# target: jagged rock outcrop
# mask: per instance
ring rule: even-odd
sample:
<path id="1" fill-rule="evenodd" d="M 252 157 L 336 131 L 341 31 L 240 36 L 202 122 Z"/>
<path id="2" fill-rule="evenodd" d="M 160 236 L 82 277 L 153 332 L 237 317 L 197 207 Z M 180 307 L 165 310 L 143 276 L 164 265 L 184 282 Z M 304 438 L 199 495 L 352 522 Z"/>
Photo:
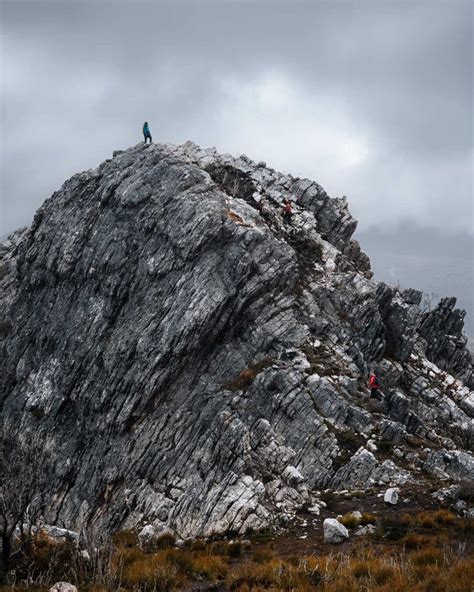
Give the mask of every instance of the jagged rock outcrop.
<path id="1" fill-rule="evenodd" d="M 357 224 L 348 211 L 346 199 L 331 199 L 317 183 L 281 174 L 242 155 L 239 159 L 188 143 L 181 145 L 141 145 L 119 152 L 96 169 L 73 176 L 39 210 L 30 229 L 2 245 L 0 292 L 3 319 L 0 404 L 3 428 L 24 440 L 40 429 L 54 461 L 55 479 L 50 483 L 55 495 L 49 518 L 75 530 L 90 521 L 112 530 L 133 526 L 168 529 L 180 537 L 259 528 L 286 517 L 311 499 L 311 491 L 327 487 L 342 489 L 394 485 L 419 478 L 423 467 L 428 477 L 440 462 L 421 459 L 423 447 L 471 457 L 474 407 L 471 390 L 472 362 L 462 340 L 462 315 L 453 309 L 454 303 L 424 315 L 418 291 L 401 292 L 373 280 L 368 259 L 351 237 Z M 369 401 L 366 384 L 368 368 L 375 365 L 381 369 L 384 402 Z M 284 197 L 293 200 L 295 212 L 291 223 L 284 222 L 280 212 Z M 466 478 L 457 461 L 439 469 L 450 478 Z M 391 460 L 378 453 L 378 446 L 388 444 L 401 452 Z"/>
<path id="2" fill-rule="evenodd" d="M 427 358 L 438 365 L 442 370 L 446 370 L 461 378 L 470 388 L 474 388 L 474 378 L 471 355 L 467 347 L 467 338 L 463 333 L 465 311 L 455 308 L 456 298 L 443 298 L 434 309 L 424 315 L 418 329 L 419 333 L 427 342 L 426 353 Z"/>

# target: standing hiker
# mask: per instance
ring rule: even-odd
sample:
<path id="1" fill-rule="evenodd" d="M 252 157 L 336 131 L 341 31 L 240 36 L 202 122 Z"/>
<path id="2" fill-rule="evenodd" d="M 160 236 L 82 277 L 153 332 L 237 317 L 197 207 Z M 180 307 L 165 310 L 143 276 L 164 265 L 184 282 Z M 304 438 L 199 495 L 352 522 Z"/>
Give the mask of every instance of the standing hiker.
<path id="1" fill-rule="evenodd" d="M 152 142 L 152 138 L 148 122 L 145 122 L 143 126 L 143 132 L 145 144 L 147 143 L 147 139 L 149 139 L 151 144 Z"/>
<path id="2" fill-rule="evenodd" d="M 263 211 L 264 199 L 262 187 L 258 185 L 255 192 L 251 195 L 255 203 L 256 209 L 260 212 L 258 213 L 263 214 Z"/>

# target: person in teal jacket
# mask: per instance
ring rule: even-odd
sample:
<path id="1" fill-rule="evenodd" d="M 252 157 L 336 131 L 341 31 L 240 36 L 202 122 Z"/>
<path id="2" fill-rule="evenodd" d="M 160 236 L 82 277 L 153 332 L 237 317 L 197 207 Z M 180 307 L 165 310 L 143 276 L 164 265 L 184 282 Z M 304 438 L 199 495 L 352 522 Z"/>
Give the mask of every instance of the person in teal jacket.
<path id="1" fill-rule="evenodd" d="M 145 144 L 147 143 L 147 139 L 149 139 L 151 144 L 152 142 L 152 138 L 150 130 L 148 124 L 148 122 L 145 122 L 143 126 L 143 132 L 145 140 Z"/>

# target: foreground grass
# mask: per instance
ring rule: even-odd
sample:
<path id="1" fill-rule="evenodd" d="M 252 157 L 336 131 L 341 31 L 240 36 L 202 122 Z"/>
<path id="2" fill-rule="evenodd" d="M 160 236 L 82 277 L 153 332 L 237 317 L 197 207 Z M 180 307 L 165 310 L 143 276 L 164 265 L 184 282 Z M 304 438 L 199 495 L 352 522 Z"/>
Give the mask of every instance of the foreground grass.
<path id="1" fill-rule="evenodd" d="M 471 544 L 474 527 L 472 521 L 460 519 L 443 509 L 437 512 L 422 512 L 416 515 L 399 517 L 392 521 L 381 521 L 374 537 L 355 538 L 349 546 L 322 548 L 317 552 L 300 554 L 295 540 L 295 555 L 282 556 L 274 542 L 262 542 L 262 536 L 256 536 L 251 544 L 195 541 L 183 549 L 174 548 L 172 538 L 163 539 L 146 552 L 137 547 L 134 533 L 126 532 L 115 536 L 112 544 L 87 561 L 78 560 L 77 551 L 69 545 L 55 543 L 43 536 L 34 541 L 24 562 L 16 566 L 18 584 L 0 588 L 1 592 L 26 590 L 47 591 L 54 581 L 65 580 L 77 585 L 79 592 L 174 592 L 192 589 L 192 582 L 214 585 L 214 590 L 241 592 L 278 591 L 287 592 L 307 592 L 315 590 L 325 592 L 472 592 L 474 579 L 474 560 L 465 546 Z"/>

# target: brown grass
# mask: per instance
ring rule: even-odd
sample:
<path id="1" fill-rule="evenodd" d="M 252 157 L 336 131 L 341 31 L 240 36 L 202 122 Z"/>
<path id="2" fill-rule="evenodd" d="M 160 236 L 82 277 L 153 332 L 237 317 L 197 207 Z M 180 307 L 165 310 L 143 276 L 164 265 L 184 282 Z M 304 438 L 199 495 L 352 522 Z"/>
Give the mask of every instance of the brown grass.
<path id="1" fill-rule="evenodd" d="M 278 542 L 254 542 L 249 546 L 239 541 L 231 543 L 223 539 L 212 542 L 194 541 L 186 549 L 166 548 L 147 554 L 134 543 L 134 534 L 127 532 L 115 536 L 114 565 L 122 565 L 122 585 L 111 586 L 92 579 L 75 580 L 68 578 L 74 574 L 64 570 L 65 578 L 46 579 L 52 564 L 48 562 L 57 550 L 57 546 L 41 533 L 37 538 L 30 564 L 44 570 L 33 585 L 0 588 L 0 592 L 27 591 L 46 592 L 53 583 L 61 579 L 75 583 L 81 592 L 151 592 L 175 592 L 196 589 L 215 589 L 228 591 L 336 592 L 469 592 L 474 580 L 474 559 L 469 557 L 469 550 L 458 544 L 463 540 L 461 526 L 467 521 L 454 516 L 447 509 L 380 519 L 379 538 L 371 539 L 354 537 L 351 547 L 344 551 L 334 551 L 321 554 L 298 553 L 298 546 L 284 555 L 278 552 Z M 411 531 L 400 538 L 398 531 L 392 541 L 384 535 L 393 530 L 393 525 L 400 522 Z M 364 522 L 373 523 L 375 517 L 368 514 Z"/>
<path id="2" fill-rule="evenodd" d="M 440 525 L 452 525 L 458 522 L 457 516 L 448 510 L 444 509 L 441 509 L 433 513 L 433 516 L 436 523 Z"/>
<path id="3" fill-rule="evenodd" d="M 134 547 L 138 545 L 138 538 L 137 534 L 134 530 L 128 529 L 130 530 L 125 530 L 115 533 L 112 537 L 113 542 L 117 547 L 126 548 Z"/>
<path id="4" fill-rule="evenodd" d="M 228 218 L 237 224 L 242 226 L 249 227 L 252 225 L 250 224 L 245 222 L 243 218 L 235 212 L 231 210 L 228 210 L 227 213 Z"/>
<path id="5" fill-rule="evenodd" d="M 413 552 L 410 557 L 411 562 L 416 566 L 438 565 L 442 565 L 443 561 L 443 552 L 439 549 L 432 547 L 426 547 Z"/>
<path id="6" fill-rule="evenodd" d="M 124 569 L 122 577 L 123 585 L 134 590 L 160 592 L 172 592 L 184 584 L 185 579 L 179 572 L 178 568 L 172 565 L 168 565 L 164 564 L 159 556 L 145 556 L 129 565 Z"/>
<path id="7" fill-rule="evenodd" d="M 223 390 L 237 391 L 241 390 L 246 391 L 251 385 L 258 374 L 273 364 L 275 358 L 266 357 L 258 362 L 252 364 L 247 368 L 241 371 L 238 377 L 222 386 Z"/>
<path id="8" fill-rule="evenodd" d="M 432 539 L 430 537 L 416 533 L 409 533 L 403 540 L 405 548 L 410 550 L 414 549 L 418 549 L 423 547 L 427 545 Z"/>
<path id="9" fill-rule="evenodd" d="M 360 520 L 355 516 L 351 513 L 346 513 L 345 515 L 340 518 L 337 520 L 347 528 L 354 528 L 358 526 L 360 522 Z"/>
<path id="10" fill-rule="evenodd" d="M 376 524 L 378 518 L 374 515 L 366 512 L 363 512 L 360 520 L 360 524 L 363 526 L 370 524 Z"/>

